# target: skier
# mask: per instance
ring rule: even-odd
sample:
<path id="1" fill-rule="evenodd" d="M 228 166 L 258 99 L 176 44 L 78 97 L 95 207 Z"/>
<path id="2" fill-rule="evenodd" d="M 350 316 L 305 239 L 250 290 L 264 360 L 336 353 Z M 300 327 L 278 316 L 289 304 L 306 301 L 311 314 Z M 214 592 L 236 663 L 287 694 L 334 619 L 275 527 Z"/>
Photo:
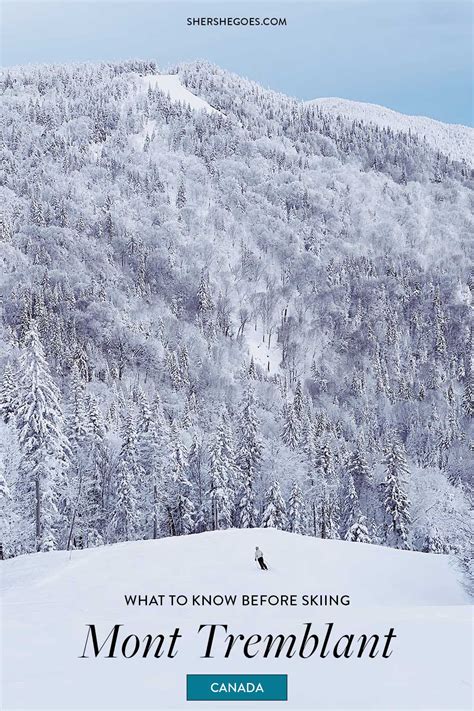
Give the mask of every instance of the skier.
<path id="1" fill-rule="evenodd" d="M 259 548 L 258 545 L 255 550 L 255 559 L 259 564 L 262 570 L 268 570 L 267 566 L 264 560 L 263 553 Z"/>

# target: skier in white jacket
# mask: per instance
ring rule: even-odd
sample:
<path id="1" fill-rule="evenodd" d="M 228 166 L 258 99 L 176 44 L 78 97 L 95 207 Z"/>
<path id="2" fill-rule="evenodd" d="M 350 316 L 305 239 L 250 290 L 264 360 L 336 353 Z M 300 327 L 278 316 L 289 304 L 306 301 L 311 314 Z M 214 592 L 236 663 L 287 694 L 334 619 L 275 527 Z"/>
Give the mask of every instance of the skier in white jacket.
<path id="1" fill-rule="evenodd" d="M 255 559 L 259 564 L 262 570 L 268 570 L 267 566 L 264 560 L 263 553 L 259 548 L 258 545 L 255 550 Z"/>

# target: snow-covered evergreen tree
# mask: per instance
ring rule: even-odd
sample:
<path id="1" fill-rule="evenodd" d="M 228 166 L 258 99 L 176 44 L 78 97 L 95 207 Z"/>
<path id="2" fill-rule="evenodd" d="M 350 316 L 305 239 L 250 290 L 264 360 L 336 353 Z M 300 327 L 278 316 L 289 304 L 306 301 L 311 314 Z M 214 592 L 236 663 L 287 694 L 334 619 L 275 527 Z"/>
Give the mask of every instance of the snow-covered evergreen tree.
<path id="1" fill-rule="evenodd" d="M 359 503 L 361 510 L 365 516 L 369 516 L 371 512 L 371 504 L 373 497 L 373 478 L 368 465 L 366 458 L 361 450 L 358 448 L 350 453 L 348 458 L 346 470 L 348 477 L 351 477 Z"/>
<path id="2" fill-rule="evenodd" d="M 211 294 L 209 279 L 209 275 L 207 271 L 203 270 L 199 284 L 198 291 L 198 296 L 199 312 L 204 319 L 208 317 L 213 308 L 213 302 Z"/>
<path id="3" fill-rule="evenodd" d="M 144 489 L 141 494 L 144 501 L 145 513 L 144 517 L 146 530 L 152 530 L 152 538 L 158 538 L 161 532 L 164 517 L 162 492 L 164 487 L 165 456 L 169 442 L 167 438 L 168 431 L 163 414 L 161 402 L 158 396 L 150 406 L 146 398 L 143 399 L 139 413 L 137 425 L 140 463 L 144 472 Z"/>
<path id="4" fill-rule="evenodd" d="M 288 521 L 286 513 L 286 506 L 281 491 L 279 483 L 274 480 L 265 495 L 265 504 L 262 516 L 262 527 L 274 528 L 282 530 L 286 530 L 288 525 Z"/>
<path id="5" fill-rule="evenodd" d="M 296 480 L 294 479 L 288 503 L 288 525 L 290 531 L 298 534 L 302 534 L 306 533 L 306 515 L 304 495 Z"/>
<path id="6" fill-rule="evenodd" d="M 320 530 L 322 538 L 338 538 L 339 525 L 340 521 L 339 490 L 339 482 L 336 470 L 334 465 L 333 454 L 329 441 L 326 439 L 321 445 L 317 454 L 317 477 L 320 482 L 321 492 L 319 518 L 320 516 Z"/>
<path id="7" fill-rule="evenodd" d="M 180 208 L 184 207 L 186 203 L 186 194 L 185 187 L 183 182 L 181 182 L 178 188 L 178 190 L 176 200 L 176 205 L 179 209 Z"/>
<path id="8" fill-rule="evenodd" d="M 295 449 L 298 445 L 300 438 L 300 424 L 296 413 L 293 404 L 286 403 L 283 409 L 283 421 L 282 438 L 285 444 L 287 444 L 290 448 Z"/>
<path id="9" fill-rule="evenodd" d="M 308 425 L 306 441 L 304 447 L 306 461 L 305 472 L 305 482 L 304 493 L 308 514 L 308 531 L 311 535 L 316 536 L 320 534 L 320 511 L 323 492 L 324 477 L 318 465 L 318 459 L 316 430 L 315 423 L 310 420 Z"/>
<path id="10" fill-rule="evenodd" d="M 444 543 L 441 535 L 439 531 L 436 527 L 434 527 L 426 534 L 423 546 L 423 551 L 430 553 L 437 553 L 442 554 L 448 552 Z"/>
<path id="11" fill-rule="evenodd" d="M 366 523 L 366 519 L 363 515 L 359 515 L 358 519 L 349 527 L 347 531 L 345 536 L 345 540 L 352 542 L 366 543 L 370 543 L 372 542 Z"/>
<path id="12" fill-rule="evenodd" d="M 346 490 L 344 502 L 344 536 L 346 539 L 351 529 L 359 520 L 362 515 L 360 508 L 359 498 L 356 491 L 352 475 L 348 472 L 346 480 Z"/>
<path id="13" fill-rule="evenodd" d="M 466 373 L 462 401 L 463 409 L 465 413 L 468 417 L 474 417 L 474 368 L 470 360 L 469 366 Z"/>
<path id="14" fill-rule="evenodd" d="M 9 488 L 5 479 L 4 470 L 5 469 L 3 459 L 0 458 L 0 542 L 4 544 L 7 535 L 8 523 L 8 514 L 9 508 L 12 498 Z"/>
<path id="15" fill-rule="evenodd" d="M 16 421 L 22 454 L 18 484 L 25 508 L 25 514 L 34 524 L 35 547 L 39 550 L 52 550 L 58 546 L 58 531 L 62 501 L 67 491 L 67 474 L 70 450 L 64 434 L 64 424 L 59 390 L 52 377 L 37 330 L 36 324 L 32 323 L 25 335 L 24 346 L 21 357 L 21 372 L 18 385 L 18 402 L 16 414 Z"/>
<path id="16" fill-rule="evenodd" d="M 228 459 L 226 450 L 225 431 L 222 421 L 217 428 L 215 433 L 212 439 L 209 451 L 209 493 L 211 514 L 212 520 L 211 525 L 213 530 L 230 527 L 232 522 L 233 498 L 233 492 L 231 484 L 233 473 L 232 464 Z"/>
<path id="17" fill-rule="evenodd" d="M 15 414 L 17 406 L 17 388 L 15 382 L 15 376 L 11 364 L 8 362 L 4 370 L 0 386 L 0 416 L 6 424 L 11 421 Z"/>
<path id="18" fill-rule="evenodd" d="M 11 499 L 11 495 L 4 476 L 4 471 L 3 473 L 4 468 L 3 461 L 0 461 L 0 501 L 2 503 Z"/>
<path id="19" fill-rule="evenodd" d="M 301 422 L 303 416 L 304 406 L 304 400 L 303 393 L 302 384 L 299 378 L 296 385 L 295 392 L 293 402 L 293 410 L 298 421 Z"/>
<path id="20" fill-rule="evenodd" d="M 88 429 L 88 425 L 86 409 L 85 384 L 81 377 L 78 365 L 74 362 L 71 374 L 71 396 L 70 413 L 67 431 L 70 444 L 76 450 L 80 449 L 87 435 Z"/>
<path id="21" fill-rule="evenodd" d="M 139 515 L 137 509 L 138 498 L 137 487 L 143 476 L 143 471 L 140 464 L 137 443 L 137 433 L 133 415 L 130 411 L 126 416 L 122 431 L 122 444 L 115 474 L 114 486 L 115 490 L 115 499 L 110 524 L 110 529 L 113 540 L 133 540 L 137 535 L 139 524 Z"/>
<path id="22" fill-rule="evenodd" d="M 401 445 L 394 439 L 387 446 L 384 459 L 385 475 L 383 500 L 386 517 L 386 530 L 387 542 L 397 548 L 409 548 L 408 544 L 410 520 L 410 504 L 406 490 L 407 481 L 409 473 L 405 457 Z"/>
<path id="23" fill-rule="evenodd" d="M 195 507 L 191 497 L 191 484 L 187 476 L 185 454 L 177 427 L 174 423 L 170 429 L 167 456 L 165 467 L 164 489 L 165 507 L 167 514 L 169 531 L 170 535 L 179 535 L 191 533 L 194 529 Z"/>
<path id="24" fill-rule="evenodd" d="M 247 385 L 244 395 L 240 421 L 240 435 L 239 466 L 241 474 L 240 500 L 239 504 L 240 516 L 240 524 L 242 528 L 256 527 L 258 511 L 255 504 L 255 479 L 262 452 L 262 445 L 259 430 L 259 422 L 256 412 L 256 406 L 254 392 L 250 385 Z"/>

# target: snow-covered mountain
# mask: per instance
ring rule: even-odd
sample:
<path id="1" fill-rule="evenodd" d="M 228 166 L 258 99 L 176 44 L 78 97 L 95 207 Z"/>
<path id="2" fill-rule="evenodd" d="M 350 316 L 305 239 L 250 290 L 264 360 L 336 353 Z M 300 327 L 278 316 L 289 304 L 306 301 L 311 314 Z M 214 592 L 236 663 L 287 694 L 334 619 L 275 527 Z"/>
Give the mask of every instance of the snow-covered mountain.
<path id="1" fill-rule="evenodd" d="M 347 118 L 353 121 L 360 121 L 396 131 L 415 134 L 425 139 L 428 145 L 458 161 L 466 161 L 470 166 L 474 165 L 474 129 L 464 125 L 444 123 L 427 117 L 406 115 L 378 105 L 337 98 L 319 98 L 306 103 L 319 108 L 323 113 Z"/>
<path id="2" fill-rule="evenodd" d="M 474 382 L 471 328 L 472 280 L 468 255 L 472 240 L 472 171 L 418 137 L 358 121 L 345 121 L 201 61 L 161 71 L 151 61 L 112 64 L 28 67 L 6 70 L 1 78 L 0 295 L 0 476 L 1 538 L 7 555 L 66 547 L 71 533 L 90 545 L 234 527 L 271 526 L 318 537 L 368 540 L 390 546 L 463 555 L 469 543 Z"/>
<path id="3" fill-rule="evenodd" d="M 288 673 L 289 709 L 469 709 L 471 696 L 469 601 L 447 556 L 390 550 L 374 546 L 316 539 L 267 529 L 223 531 L 161 540 L 126 543 L 80 551 L 25 555 L 2 563 L 2 600 L 3 708 L 92 709 L 184 709 L 186 673 Z M 396 635 L 390 657 L 336 659 L 317 655 L 310 658 L 243 658 L 240 642 L 227 660 L 223 658 L 223 633 L 218 630 L 212 659 L 202 659 L 205 647 L 204 632 L 197 633 L 200 624 L 228 624 L 228 634 L 296 634 L 300 639 L 306 622 L 311 622 L 313 632 L 322 635 L 332 621 L 334 640 L 345 634 L 386 634 L 392 626 Z M 95 624 L 100 645 L 116 623 L 121 625 L 118 649 L 126 635 L 169 635 L 178 626 L 181 634 L 176 658 L 123 658 L 118 650 L 116 658 L 94 657 L 90 643 L 82 660 L 89 624 Z M 167 597 L 162 605 L 126 606 L 123 595 L 148 595 L 224 596 L 237 595 L 235 605 L 171 606 Z M 242 606 L 241 595 L 297 595 L 297 606 L 272 605 Z M 302 595 L 350 597 L 350 606 L 302 606 Z M 268 573 L 261 572 L 253 561 L 253 549 L 258 543 L 271 566 Z M 267 702 L 265 708 L 280 708 L 280 703 Z M 228 708 L 214 701 L 212 708 Z"/>

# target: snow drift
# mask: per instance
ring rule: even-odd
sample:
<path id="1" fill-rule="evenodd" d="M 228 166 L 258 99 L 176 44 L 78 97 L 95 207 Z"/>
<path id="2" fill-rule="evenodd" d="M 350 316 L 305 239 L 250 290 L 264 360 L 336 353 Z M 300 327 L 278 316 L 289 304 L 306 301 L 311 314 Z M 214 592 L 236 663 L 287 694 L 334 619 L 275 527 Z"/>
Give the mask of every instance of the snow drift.
<path id="1" fill-rule="evenodd" d="M 2 648 L 4 656 L 3 708 L 93 709 L 185 708 L 185 675 L 189 673 L 288 673 L 289 687 L 288 708 L 451 708 L 470 707 L 470 670 L 469 601 L 448 556 L 400 551 L 338 541 L 325 541 L 269 529 L 224 531 L 150 541 L 131 542 L 80 551 L 26 555 L 3 562 Z M 305 622 L 318 629 L 332 621 L 339 634 L 383 633 L 392 626 L 397 636 L 390 659 L 296 659 L 247 659 L 237 653 L 227 660 L 217 651 L 214 659 L 203 659 L 203 640 L 197 633 L 200 624 L 228 624 L 228 631 L 237 634 L 297 634 Z M 115 624 L 121 624 L 127 634 L 168 634 L 178 626 L 182 635 L 176 658 L 81 658 L 88 624 L 93 624 L 104 638 Z M 350 606 L 242 606 L 238 601 L 243 594 L 272 595 L 317 595 L 350 596 Z M 126 606 L 124 595 L 238 595 L 236 605 Z M 270 564 L 269 573 L 260 572 L 253 561 L 253 549 L 258 543 Z M 226 707 L 215 701 L 213 708 Z"/>

